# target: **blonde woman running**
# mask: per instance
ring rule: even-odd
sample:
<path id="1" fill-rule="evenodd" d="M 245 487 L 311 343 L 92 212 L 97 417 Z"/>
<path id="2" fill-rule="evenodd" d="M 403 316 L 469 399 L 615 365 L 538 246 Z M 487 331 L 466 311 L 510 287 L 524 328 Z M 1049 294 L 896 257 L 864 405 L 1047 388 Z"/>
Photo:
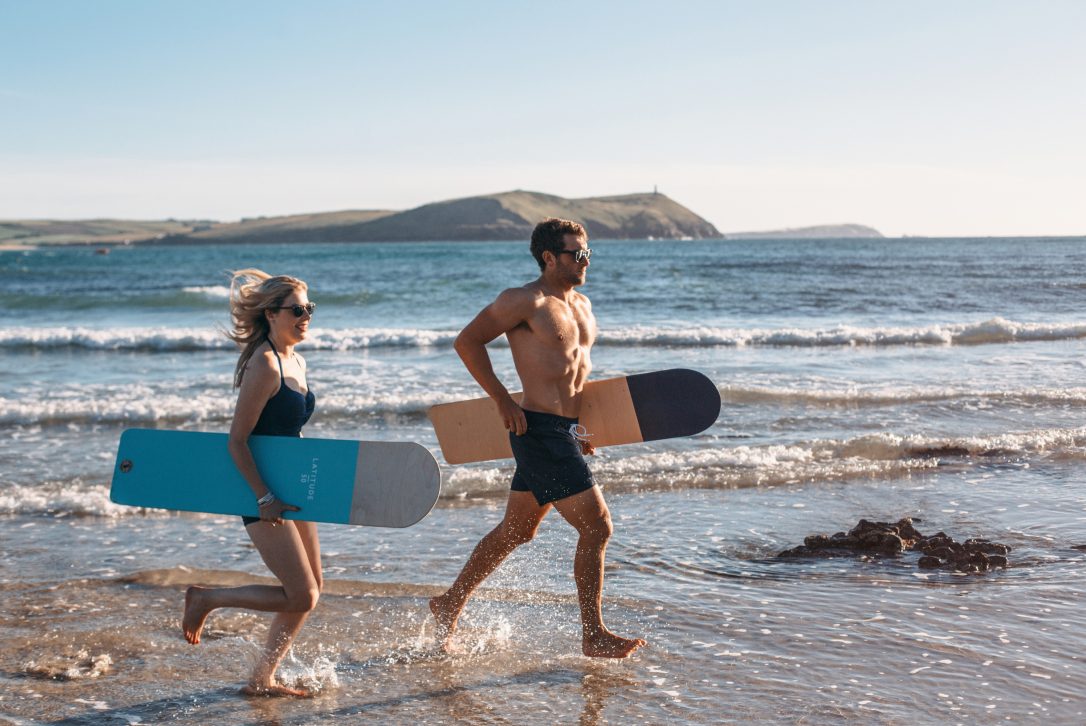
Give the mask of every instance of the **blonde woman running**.
<path id="1" fill-rule="evenodd" d="M 275 672 L 308 615 L 316 604 L 323 585 L 318 533 L 315 523 L 282 519 L 284 511 L 299 511 L 298 507 L 278 499 L 263 481 L 248 444 L 249 435 L 297 436 L 314 411 L 315 396 L 306 383 L 306 362 L 294 352 L 295 345 L 306 338 L 315 306 L 307 297 L 307 284 L 293 277 L 270 275 L 254 268 L 234 272 L 231 282 L 230 299 L 233 330 L 228 334 L 242 349 L 235 371 L 234 383 L 239 392 L 227 446 L 236 465 L 251 488 L 258 505 L 259 517 L 243 517 L 246 530 L 266 565 L 279 580 L 280 586 L 255 585 L 227 588 L 190 587 L 186 593 L 182 626 L 186 640 L 198 644 L 205 621 L 211 610 L 228 607 L 274 612 L 264 652 L 242 692 L 251 695 L 311 696 L 309 692 L 284 685 L 276 680 Z"/>

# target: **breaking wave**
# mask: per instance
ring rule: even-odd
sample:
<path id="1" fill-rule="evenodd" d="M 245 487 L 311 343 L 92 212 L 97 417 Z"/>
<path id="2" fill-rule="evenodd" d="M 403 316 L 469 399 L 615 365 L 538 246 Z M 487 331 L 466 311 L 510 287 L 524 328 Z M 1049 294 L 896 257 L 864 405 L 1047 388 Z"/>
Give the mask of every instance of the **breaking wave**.
<path id="1" fill-rule="evenodd" d="M 962 466 L 1037 459 L 1086 459 L 1086 427 L 1062 429 L 1056 428 L 979 436 L 937 437 L 881 433 L 844 439 L 816 439 L 784 445 L 731 446 L 714 443 L 700 448 L 624 453 L 630 449 L 609 449 L 592 465 L 597 481 L 609 491 L 677 490 L 698 488 L 725 489 L 761 486 L 804 485 L 872 478 L 900 478 L 951 463 Z M 117 505 L 109 501 L 109 482 L 78 477 L 66 480 L 0 485 L 0 514 L 87 515 L 111 517 L 165 514 L 157 511 Z M 511 460 L 464 466 L 442 466 L 442 498 L 448 504 L 467 499 L 503 496 L 509 486 L 512 464 Z"/>
<path id="2" fill-rule="evenodd" d="M 637 347 L 673 346 L 678 347 L 808 347 L 853 346 L 966 345 L 1067 340 L 1086 338 L 1086 323 L 1020 323 L 997 317 L 984 322 L 943 324 L 917 327 L 865 327 L 843 326 L 821 329 L 782 328 L 778 329 L 743 329 L 739 328 L 640 326 L 601 331 L 598 345 Z M 214 328 L 135 327 L 100 329 L 76 326 L 43 328 L 17 327 L 0 330 L 0 350 L 73 348 L 112 351 L 158 352 L 232 349 L 234 344 Z M 353 350 L 379 348 L 419 348 L 452 346 L 458 331 L 408 328 L 346 328 L 316 330 L 306 342 L 306 347 L 324 350 Z"/>

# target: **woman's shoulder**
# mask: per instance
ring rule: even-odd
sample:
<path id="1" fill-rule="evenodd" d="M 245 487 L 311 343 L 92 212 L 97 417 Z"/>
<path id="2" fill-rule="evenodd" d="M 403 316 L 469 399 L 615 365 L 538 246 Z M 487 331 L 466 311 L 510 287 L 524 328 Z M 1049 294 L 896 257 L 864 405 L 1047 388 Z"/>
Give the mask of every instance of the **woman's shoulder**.
<path id="1" fill-rule="evenodd" d="M 269 345 L 265 343 L 255 350 L 246 364 L 245 369 L 246 376 L 251 375 L 259 379 L 263 379 L 273 377 L 278 381 L 279 373 L 279 363 L 274 352 Z"/>

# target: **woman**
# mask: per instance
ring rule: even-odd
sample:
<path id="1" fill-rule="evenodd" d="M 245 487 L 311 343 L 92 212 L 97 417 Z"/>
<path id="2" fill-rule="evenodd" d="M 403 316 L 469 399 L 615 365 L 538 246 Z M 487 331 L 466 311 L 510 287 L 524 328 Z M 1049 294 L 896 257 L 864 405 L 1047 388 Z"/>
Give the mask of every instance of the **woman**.
<path id="1" fill-rule="evenodd" d="M 259 517 L 243 517 L 246 531 L 269 569 L 281 581 L 281 586 L 254 585 L 229 588 L 188 588 L 182 625 L 187 641 L 197 644 L 207 615 L 216 608 L 233 607 L 275 612 L 264 652 L 242 692 L 252 695 L 281 695 L 305 697 L 313 694 L 281 684 L 274 677 L 279 664 L 318 599 L 323 583 L 317 527 L 312 523 L 281 518 L 285 511 L 300 511 L 298 507 L 279 500 L 263 481 L 248 444 L 249 435 L 298 436 L 314 410 L 315 397 L 306 384 L 306 362 L 294 352 L 295 345 L 306 338 L 315 305 L 308 300 L 306 283 L 289 276 L 271 276 L 257 269 L 245 269 L 232 274 L 230 297 L 233 330 L 227 335 L 243 348 L 236 366 L 234 384 L 239 391 L 228 444 L 233 460 L 250 487 L 258 506 Z"/>

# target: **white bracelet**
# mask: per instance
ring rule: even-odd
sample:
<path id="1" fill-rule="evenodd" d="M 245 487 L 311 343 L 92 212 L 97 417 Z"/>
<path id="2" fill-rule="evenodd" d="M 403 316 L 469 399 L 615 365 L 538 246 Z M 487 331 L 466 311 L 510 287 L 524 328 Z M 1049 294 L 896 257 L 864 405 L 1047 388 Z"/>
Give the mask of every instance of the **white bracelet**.
<path id="1" fill-rule="evenodd" d="M 260 497 L 257 501 L 258 507 L 261 507 L 265 505 L 270 503 L 275 500 L 275 495 L 269 490 L 264 496 Z"/>

